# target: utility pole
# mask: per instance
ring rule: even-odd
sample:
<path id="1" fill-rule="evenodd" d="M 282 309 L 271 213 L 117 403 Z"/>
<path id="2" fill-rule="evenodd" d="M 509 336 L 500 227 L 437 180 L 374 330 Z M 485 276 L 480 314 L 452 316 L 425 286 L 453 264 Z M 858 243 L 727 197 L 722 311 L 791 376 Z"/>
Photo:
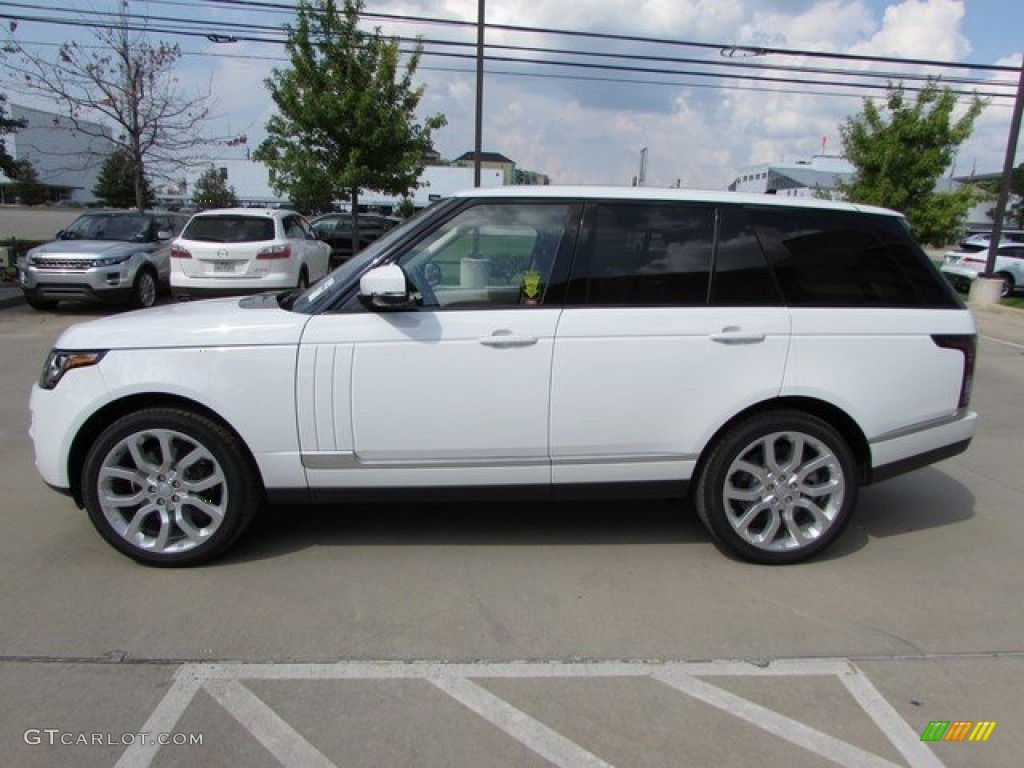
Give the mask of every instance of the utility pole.
<path id="1" fill-rule="evenodd" d="M 475 149 L 474 154 L 474 187 L 481 187 L 482 125 L 483 111 L 484 69 L 485 6 L 485 0 L 478 0 L 477 54 L 476 59 Z"/>
<path id="2" fill-rule="evenodd" d="M 1007 205 L 1012 174 L 1024 108 L 1024 55 L 1022 60 L 1018 86 L 1000 185 L 991 238 L 988 253 L 985 274 L 990 277 L 995 271 L 995 265 L 999 242 L 1002 232 L 1005 213 Z"/>

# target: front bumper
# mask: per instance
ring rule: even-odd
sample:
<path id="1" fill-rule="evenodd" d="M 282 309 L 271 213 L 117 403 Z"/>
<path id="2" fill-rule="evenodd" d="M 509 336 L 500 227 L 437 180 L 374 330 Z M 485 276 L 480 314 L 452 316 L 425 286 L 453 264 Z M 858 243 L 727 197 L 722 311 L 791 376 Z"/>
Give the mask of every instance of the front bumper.
<path id="1" fill-rule="evenodd" d="M 132 293 L 135 276 L 128 263 L 103 267 L 92 267 L 85 269 L 43 269 L 22 263 L 18 265 L 18 282 L 27 297 L 36 299 L 57 301 L 61 300 L 121 303 L 128 300 Z"/>
<path id="2" fill-rule="evenodd" d="M 940 269 L 940 271 L 949 283 L 957 290 L 963 292 L 968 292 L 973 282 L 978 276 L 978 272 L 964 267 L 943 265 Z"/>
<path id="3" fill-rule="evenodd" d="M 90 366 L 69 371 L 60 382 L 57 389 L 51 390 L 42 389 L 37 382 L 32 389 L 30 399 L 31 420 L 29 434 L 33 443 L 36 468 L 45 483 L 54 489 L 67 494 L 74 484 L 70 475 L 69 459 L 74 436 L 78 433 L 85 421 L 85 415 L 93 412 L 96 403 L 107 398 L 107 388 L 97 366 Z M 74 471 L 79 472 L 82 467 L 75 467 Z"/>

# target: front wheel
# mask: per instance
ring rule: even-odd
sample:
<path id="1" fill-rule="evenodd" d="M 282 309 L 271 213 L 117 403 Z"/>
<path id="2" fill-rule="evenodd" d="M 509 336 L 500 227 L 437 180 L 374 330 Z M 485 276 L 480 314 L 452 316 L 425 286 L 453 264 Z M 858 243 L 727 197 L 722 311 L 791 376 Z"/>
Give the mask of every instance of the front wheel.
<path id="1" fill-rule="evenodd" d="M 1010 297 L 1013 293 L 1015 289 L 1015 282 L 1013 276 L 1007 273 L 999 273 L 995 276 L 1002 280 L 1003 284 L 1001 290 L 1001 297 L 1004 298 Z"/>
<path id="2" fill-rule="evenodd" d="M 91 447 L 85 459 L 82 476 L 83 500 L 94 527 L 115 548 L 139 562 L 159 566 L 194 565 L 211 559 L 222 553 L 247 527 L 259 504 L 258 481 L 239 439 L 222 425 L 192 411 L 176 408 L 150 408 L 121 417 L 108 427 Z"/>
<path id="3" fill-rule="evenodd" d="M 158 288 L 156 275 L 149 269 L 141 269 L 137 276 L 133 288 L 131 299 L 132 306 L 139 308 L 148 308 L 154 306 L 157 300 Z"/>
<path id="4" fill-rule="evenodd" d="M 799 411 L 781 411 L 757 415 L 732 427 L 714 446 L 697 482 L 696 499 L 697 512 L 715 540 L 730 552 L 752 562 L 764 564 L 794 563 L 810 557 L 828 547 L 840 534 L 848 522 L 856 502 L 858 487 L 856 464 L 849 446 L 837 431 L 821 419 Z"/>

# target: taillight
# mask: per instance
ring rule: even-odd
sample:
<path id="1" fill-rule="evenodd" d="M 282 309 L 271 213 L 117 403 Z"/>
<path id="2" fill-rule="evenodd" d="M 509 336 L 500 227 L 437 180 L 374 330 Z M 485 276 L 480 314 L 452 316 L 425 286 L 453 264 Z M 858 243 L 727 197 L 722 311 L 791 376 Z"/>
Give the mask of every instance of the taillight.
<path id="1" fill-rule="evenodd" d="M 291 255 L 290 246 L 286 245 L 275 245 L 261 249 L 258 253 L 256 258 L 259 260 L 282 259 L 288 259 Z"/>
<path id="2" fill-rule="evenodd" d="M 987 259 L 984 258 L 966 257 L 962 260 L 965 263 L 987 264 Z"/>
<path id="3" fill-rule="evenodd" d="M 933 335 L 932 339 L 937 346 L 946 349 L 958 350 L 964 354 L 964 363 L 961 388 L 958 404 L 958 408 L 966 408 L 970 400 L 976 359 L 977 339 L 976 335 L 970 334 L 961 334 L 957 335 L 949 334 L 947 335 Z"/>
<path id="4" fill-rule="evenodd" d="M 170 252 L 170 258 L 180 258 L 189 259 L 193 257 L 190 252 L 184 248 L 180 246 L 172 246 Z"/>

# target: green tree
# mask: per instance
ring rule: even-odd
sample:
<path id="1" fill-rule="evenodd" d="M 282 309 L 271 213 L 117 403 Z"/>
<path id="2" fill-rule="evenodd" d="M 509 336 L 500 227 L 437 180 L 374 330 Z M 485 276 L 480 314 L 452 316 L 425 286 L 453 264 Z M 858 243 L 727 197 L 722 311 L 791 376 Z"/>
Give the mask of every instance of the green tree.
<path id="1" fill-rule="evenodd" d="M 155 201 L 154 194 L 144 173 L 139 179 L 136 165 L 131 154 L 126 150 L 119 147 L 112 152 L 104 162 L 97 177 L 93 192 L 105 205 L 118 208 L 151 207 Z M 138 196 L 138 184 L 141 184 L 142 203 L 140 207 Z"/>
<path id="2" fill-rule="evenodd" d="M 958 147 L 970 136 L 975 122 L 987 103 L 974 96 L 961 119 L 952 119 L 958 100 L 950 88 L 941 88 L 932 80 L 921 90 L 913 102 L 908 99 L 902 85 L 890 84 L 885 102 L 881 106 L 865 98 L 862 112 L 848 119 L 839 128 L 846 156 L 856 169 L 854 181 L 838 186 L 844 196 L 852 201 L 895 209 L 905 214 L 917 238 L 923 242 L 939 244 L 948 242 L 961 227 L 967 211 L 978 199 L 978 191 L 968 184 L 950 192 L 936 192 L 936 184 L 951 165 Z"/>
<path id="3" fill-rule="evenodd" d="M 1015 228 L 1024 228 L 1024 162 L 1013 169 L 1011 178 L 1010 187 L 1011 198 L 1012 202 L 1009 208 L 1009 216 Z"/>
<path id="4" fill-rule="evenodd" d="M 357 250 L 359 191 L 362 187 L 401 196 L 414 188 L 422 171 L 424 154 L 432 147 L 431 133 L 447 123 L 443 115 L 433 115 L 419 124 L 414 116 L 424 88 L 412 85 L 422 50 L 419 45 L 401 68 L 398 40 L 384 38 L 378 28 L 369 33 L 357 27 L 364 0 L 343 0 L 340 9 L 335 0 L 299 0 L 295 27 L 288 26 L 287 50 L 292 66 L 282 70 L 276 69 L 266 83 L 279 112 L 266 123 L 267 137 L 253 155 L 269 167 L 272 187 L 280 194 L 286 194 L 303 209 L 327 208 L 334 200 L 350 200 L 354 213 L 353 248 Z"/>
<path id="5" fill-rule="evenodd" d="M 12 186 L 15 197 L 24 205 L 39 205 L 45 203 L 47 199 L 47 188 L 39 182 L 37 171 L 28 158 L 14 161 L 10 177 L 15 182 Z"/>
<path id="6" fill-rule="evenodd" d="M 229 187 L 217 168 L 210 167 L 200 175 L 196 183 L 192 198 L 193 205 L 200 210 L 216 208 L 223 208 L 236 207 L 238 203 L 234 187 Z"/>

